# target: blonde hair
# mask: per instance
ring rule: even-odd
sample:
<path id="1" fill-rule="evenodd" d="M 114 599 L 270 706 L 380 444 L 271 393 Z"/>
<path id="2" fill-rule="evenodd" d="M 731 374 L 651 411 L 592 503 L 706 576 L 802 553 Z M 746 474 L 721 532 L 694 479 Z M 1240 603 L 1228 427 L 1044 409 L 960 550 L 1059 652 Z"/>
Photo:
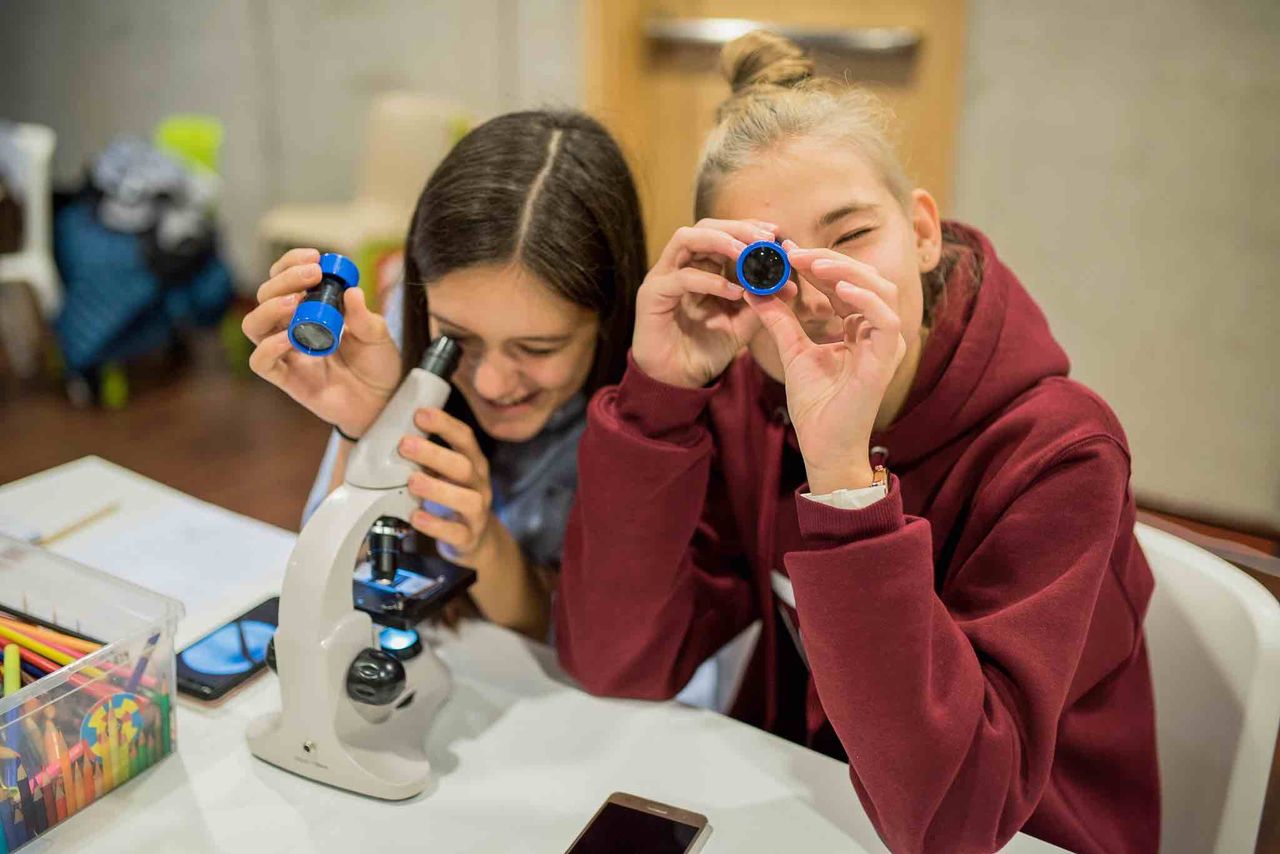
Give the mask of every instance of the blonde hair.
<path id="1" fill-rule="evenodd" d="M 721 179 L 745 166 L 757 155 L 787 141 L 817 136 L 851 144 L 869 161 L 900 205 L 907 210 L 912 188 L 889 139 L 893 115 L 872 92 L 829 79 L 814 77 L 814 62 L 790 40 L 768 31 L 756 30 L 734 40 L 723 47 L 720 70 L 731 86 L 731 94 L 717 110 L 717 124 L 705 144 L 697 173 L 695 218 L 708 216 Z"/>
<path id="2" fill-rule="evenodd" d="M 912 186 L 891 143 L 892 113 L 874 94 L 844 82 L 814 76 L 814 62 L 792 41 L 769 31 L 755 30 L 728 43 L 721 52 L 720 70 L 731 86 L 731 94 L 717 110 L 717 123 L 704 146 L 697 173 L 695 200 L 695 219 L 709 217 L 721 180 L 751 163 L 757 156 L 791 140 L 815 137 L 851 145 L 869 162 L 904 212 L 910 217 Z M 925 325 L 930 325 L 944 293 L 946 281 L 962 252 L 962 240 L 954 230 L 944 225 L 941 263 L 923 277 Z"/>

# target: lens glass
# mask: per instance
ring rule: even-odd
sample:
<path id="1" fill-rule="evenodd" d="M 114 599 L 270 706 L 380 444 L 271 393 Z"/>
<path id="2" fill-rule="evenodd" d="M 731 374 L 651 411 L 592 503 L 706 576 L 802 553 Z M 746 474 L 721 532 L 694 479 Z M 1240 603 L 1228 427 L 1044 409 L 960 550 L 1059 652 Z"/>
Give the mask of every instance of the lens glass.
<path id="1" fill-rule="evenodd" d="M 743 261 L 742 268 L 745 284 L 758 289 L 772 288 L 780 283 L 784 274 L 785 262 L 779 250 L 763 246 L 751 250 Z"/>
<path id="2" fill-rule="evenodd" d="M 294 329 L 293 333 L 296 340 L 311 350 L 326 350 L 333 344 L 333 333 L 326 327 L 318 323 L 311 322 L 299 323 Z"/>

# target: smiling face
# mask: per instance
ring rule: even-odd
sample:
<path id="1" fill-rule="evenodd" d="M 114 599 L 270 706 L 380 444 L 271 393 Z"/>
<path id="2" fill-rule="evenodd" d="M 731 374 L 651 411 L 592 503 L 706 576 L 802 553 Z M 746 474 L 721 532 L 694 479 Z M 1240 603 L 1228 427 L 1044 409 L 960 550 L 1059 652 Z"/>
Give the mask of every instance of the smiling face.
<path id="1" fill-rule="evenodd" d="M 463 356 L 453 380 L 485 432 L 499 441 L 520 442 L 529 440 L 540 432 L 552 414 L 583 388 L 593 364 L 599 329 L 597 314 L 556 295 L 551 286 L 519 264 L 474 266 L 451 272 L 429 286 L 430 336 L 446 335 L 459 342 Z"/>
<path id="2" fill-rule="evenodd" d="M 723 177 L 717 188 L 710 216 L 725 219 L 757 219 L 778 225 L 777 241 L 789 239 L 803 248 L 830 248 L 871 265 L 898 287 L 902 333 L 910 350 L 918 349 L 923 308 L 921 274 L 936 266 L 941 236 L 936 204 L 924 190 L 913 191 L 906 211 L 855 146 L 812 136 L 781 145 L 754 158 L 747 166 Z M 801 278 L 790 304 L 809 337 L 819 344 L 842 340 L 842 325 L 825 296 Z M 782 381 L 782 367 L 772 337 L 762 330 L 750 343 L 749 350 L 767 374 Z"/>

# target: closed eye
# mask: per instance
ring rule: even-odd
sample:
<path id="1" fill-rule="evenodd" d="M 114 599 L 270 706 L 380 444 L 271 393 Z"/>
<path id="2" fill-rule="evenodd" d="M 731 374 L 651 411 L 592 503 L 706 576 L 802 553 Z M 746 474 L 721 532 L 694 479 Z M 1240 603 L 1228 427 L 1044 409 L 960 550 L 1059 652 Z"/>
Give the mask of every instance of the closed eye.
<path id="1" fill-rule="evenodd" d="M 866 228 L 858 229 L 847 233 L 838 238 L 832 245 L 837 246 L 843 243 L 855 240 L 866 234 L 871 232 L 873 228 L 868 227 Z"/>
<path id="2" fill-rule="evenodd" d="M 531 357 L 543 357 L 552 355 L 560 351 L 562 347 L 555 347 L 548 349 L 531 347 L 527 345 L 518 345 L 519 351 Z"/>

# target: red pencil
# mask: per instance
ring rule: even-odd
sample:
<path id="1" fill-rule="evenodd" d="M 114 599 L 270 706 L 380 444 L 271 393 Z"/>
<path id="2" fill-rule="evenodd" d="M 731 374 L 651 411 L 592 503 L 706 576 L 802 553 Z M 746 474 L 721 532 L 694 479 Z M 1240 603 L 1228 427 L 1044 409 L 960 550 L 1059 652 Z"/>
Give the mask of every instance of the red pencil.
<path id="1" fill-rule="evenodd" d="M 42 789 L 42 796 L 44 803 L 46 816 L 47 826 L 51 826 L 57 823 L 58 819 L 54 794 L 54 786 L 51 784 L 46 784 Z"/>

